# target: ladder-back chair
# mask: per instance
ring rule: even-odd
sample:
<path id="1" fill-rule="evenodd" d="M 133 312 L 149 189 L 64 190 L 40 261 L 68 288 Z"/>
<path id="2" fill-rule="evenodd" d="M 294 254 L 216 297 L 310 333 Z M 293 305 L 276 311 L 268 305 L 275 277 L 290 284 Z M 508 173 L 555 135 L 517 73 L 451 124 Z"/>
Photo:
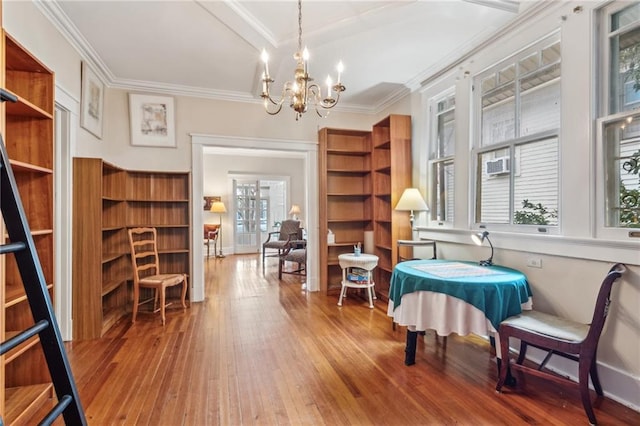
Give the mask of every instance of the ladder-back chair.
<path id="1" fill-rule="evenodd" d="M 169 273 L 161 274 L 160 270 L 157 243 L 157 230 L 153 228 L 133 228 L 128 231 L 130 244 L 134 283 L 134 293 L 132 322 L 136 321 L 139 305 L 154 301 L 154 313 L 160 311 L 162 324 L 165 325 L 166 291 L 167 287 L 182 285 L 181 300 L 182 308 L 186 308 L 185 300 L 187 291 L 187 275 L 182 273 Z M 140 302 L 140 288 L 149 288 L 154 290 L 154 297 Z"/>

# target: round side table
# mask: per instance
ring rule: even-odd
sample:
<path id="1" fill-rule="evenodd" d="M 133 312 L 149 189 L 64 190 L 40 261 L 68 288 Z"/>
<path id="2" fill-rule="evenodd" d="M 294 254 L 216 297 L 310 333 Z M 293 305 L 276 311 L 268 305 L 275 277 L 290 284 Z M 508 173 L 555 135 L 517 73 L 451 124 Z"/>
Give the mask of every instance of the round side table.
<path id="1" fill-rule="evenodd" d="M 346 294 L 347 288 L 351 288 L 366 289 L 369 297 L 370 308 L 374 308 L 373 299 L 376 299 L 374 288 L 375 284 L 372 277 L 372 272 L 378 264 L 378 257 L 371 254 L 361 254 L 357 256 L 352 253 L 338 255 L 339 264 L 342 269 L 342 286 L 338 306 L 342 306 L 342 301 Z M 364 276 L 362 280 L 351 280 L 347 278 L 352 268 L 358 268 L 367 272 Z"/>

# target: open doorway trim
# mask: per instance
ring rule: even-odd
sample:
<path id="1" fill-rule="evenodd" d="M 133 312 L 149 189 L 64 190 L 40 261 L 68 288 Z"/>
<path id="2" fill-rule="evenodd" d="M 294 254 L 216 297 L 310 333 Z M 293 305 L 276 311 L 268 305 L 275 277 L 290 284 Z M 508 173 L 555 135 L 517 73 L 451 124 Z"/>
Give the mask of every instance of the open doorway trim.
<path id="1" fill-rule="evenodd" d="M 316 141 L 302 141 L 239 137 L 218 135 L 190 134 L 192 146 L 192 171 L 191 194 L 192 200 L 203 200 L 203 172 L 204 166 L 203 159 L 205 148 L 209 153 L 211 148 L 218 148 L 226 153 L 235 150 L 267 150 L 275 153 L 282 152 L 284 156 L 294 153 L 300 154 L 304 161 L 306 195 L 304 208 L 307 220 L 307 235 L 308 241 L 307 250 L 308 268 L 306 282 L 308 291 L 319 291 L 318 264 L 318 236 L 319 220 L 317 208 L 318 190 L 318 153 Z M 203 245 L 199 243 L 202 238 L 203 219 L 200 209 L 192 207 L 192 255 L 191 301 L 204 301 L 204 288 Z"/>

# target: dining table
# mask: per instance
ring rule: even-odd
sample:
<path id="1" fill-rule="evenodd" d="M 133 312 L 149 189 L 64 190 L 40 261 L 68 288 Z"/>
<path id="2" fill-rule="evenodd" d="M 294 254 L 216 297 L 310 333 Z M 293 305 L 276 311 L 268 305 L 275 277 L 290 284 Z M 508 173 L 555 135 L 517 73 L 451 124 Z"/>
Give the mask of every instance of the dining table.
<path id="1" fill-rule="evenodd" d="M 394 323 L 407 327 L 405 355 L 405 365 L 415 364 L 417 336 L 420 331 L 433 330 L 440 336 L 446 336 L 453 333 L 463 336 L 471 333 L 491 337 L 494 342 L 500 322 L 523 311 L 532 309 L 532 293 L 526 276 L 518 270 L 503 266 L 495 265 L 481 266 L 476 262 L 457 260 L 429 259 L 431 260 L 415 260 L 398 263 L 393 270 L 390 284 L 387 314 L 393 318 Z M 495 347 L 498 365 L 501 357 L 499 345 Z"/>

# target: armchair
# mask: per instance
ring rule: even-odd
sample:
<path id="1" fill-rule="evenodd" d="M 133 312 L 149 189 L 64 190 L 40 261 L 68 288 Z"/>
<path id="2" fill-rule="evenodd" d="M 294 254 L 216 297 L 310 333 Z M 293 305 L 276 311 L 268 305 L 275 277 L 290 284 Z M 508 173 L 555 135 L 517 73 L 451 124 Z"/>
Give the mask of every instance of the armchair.
<path id="1" fill-rule="evenodd" d="M 299 275 L 306 275 L 306 262 L 307 258 L 306 241 L 292 241 L 283 252 L 281 256 L 279 256 L 278 275 L 279 279 L 282 279 L 282 275 L 283 273 Z M 285 261 L 297 263 L 297 269 L 291 270 L 285 270 L 284 265 Z"/>
<path id="2" fill-rule="evenodd" d="M 284 220 L 282 223 L 279 231 L 269 232 L 267 240 L 262 244 L 262 258 L 263 264 L 267 256 L 271 257 L 275 256 L 280 257 L 289 246 L 289 242 L 297 240 L 302 240 L 300 224 L 300 221 L 296 220 Z M 277 250 L 277 253 L 268 255 L 266 253 L 267 249 Z"/>

